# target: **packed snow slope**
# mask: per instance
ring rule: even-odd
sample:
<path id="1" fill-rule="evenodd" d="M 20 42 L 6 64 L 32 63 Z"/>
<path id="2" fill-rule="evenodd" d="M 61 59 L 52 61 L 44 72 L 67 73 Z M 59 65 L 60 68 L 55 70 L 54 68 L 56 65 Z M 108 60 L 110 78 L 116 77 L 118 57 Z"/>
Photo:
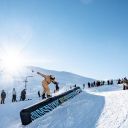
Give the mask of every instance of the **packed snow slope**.
<path id="1" fill-rule="evenodd" d="M 26 126 L 22 126 L 19 113 L 22 108 L 27 107 L 27 106 L 40 101 L 42 99 L 35 98 L 30 101 L 25 101 L 14 103 L 7 103 L 3 105 L 0 105 L 0 128 L 128 128 L 128 90 L 122 90 L 122 85 L 118 85 L 114 84 L 115 85 L 106 85 L 99 87 L 92 88 L 83 90 L 83 92 L 72 99 L 66 102 L 57 108 L 40 118 L 34 121 L 30 124 Z M 61 92 L 65 91 L 62 88 Z"/>
<path id="2" fill-rule="evenodd" d="M 89 78 L 75 74 L 68 72 L 63 71 L 59 71 L 49 70 L 37 67 L 31 66 L 28 67 L 25 67 L 20 71 L 14 74 L 15 73 L 7 73 L 3 71 L 4 72 L 0 72 L 0 92 L 3 88 L 5 90 L 8 96 L 7 95 L 7 99 L 10 94 L 11 96 L 12 90 L 14 87 L 18 93 L 17 92 L 18 97 L 20 97 L 20 93 L 25 87 L 25 81 L 27 76 L 27 84 L 26 82 L 27 92 L 28 98 L 30 98 L 35 95 L 36 95 L 39 90 L 42 92 L 42 87 L 41 85 L 43 78 L 36 73 L 39 72 L 40 72 L 44 74 L 50 75 L 50 74 L 55 76 L 56 77 L 56 81 L 60 82 L 59 83 L 60 88 L 67 87 L 77 84 L 75 85 L 83 87 L 82 86 L 83 84 L 87 84 L 88 82 L 92 82 L 95 80 L 91 78 Z M 55 88 L 56 87 L 52 84 L 49 84 L 51 85 L 49 86 L 52 92 Z M 10 102 L 10 98 L 9 96 L 9 100 Z M 30 77 L 31 76 L 33 77 Z"/>
<path id="3" fill-rule="evenodd" d="M 41 90 L 42 92 L 41 83 L 43 78 L 36 73 L 39 72 L 40 72 L 47 75 L 52 75 L 56 77 L 56 81 L 58 81 L 60 87 L 67 86 L 71 86 L 77 84 L 75 85 L 82 86 L 83 84 L 87 84 L 88 82 L 92 82 L 95 80 L 91 78 L 89 78 L 75 74 L 68 72 L 63 71 L 59 71 L 49 70 L 37 67 L 31 66 L 27 66 L 29 67 L 25 67 L 20 71 L 14 74 L 8 73 L 7 74 L 3 71 L 4 72 L 0 72 L 0 92 L 3 88 L 6 91 L 10 90 L 11 92 L 7 92 L 10 93 L 11 93 L 13 87 L 19 92 L 25 87 L 25 83 L 26 77 L 28 82 L 26 83 L 27 85 L 27 90 L 29 93 L 38 92 L 36 91 Z M 50 87 L 53 91 L 54 88 L 54 85 L 51 84 Z"/>
<path id="4" fill-rule="evenodd" d="M 72 73 L 64 71 L 59 71 L 49 70 L 37 67 L 30 66 L 32 67 L 27 67 L 27 69 L 31 71 L 32 70 L 33 72 L 34 70 L 33 75 L 35 75 L 36 78 L 35 79 L 39 80 L 37 77 L 36 73 L 37 71 L 45 74 L 51 74 L 55 76 L 57 81 L 59 81 L 60 85 L 66 85 L 64 84 L 70 85 L 74 84 L 81 85 L 85 83 L 86 84 L 89 82 L 93 82 L 94 80 L 94 79 L 82 76 Z"/>

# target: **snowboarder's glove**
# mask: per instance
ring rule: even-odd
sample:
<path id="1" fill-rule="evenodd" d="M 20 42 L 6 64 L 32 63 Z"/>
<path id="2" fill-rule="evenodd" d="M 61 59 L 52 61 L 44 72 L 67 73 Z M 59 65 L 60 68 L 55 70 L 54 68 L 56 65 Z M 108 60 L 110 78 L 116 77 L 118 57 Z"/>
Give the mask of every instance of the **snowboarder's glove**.
<path id="1" fill-rule="evenodd" d="M 52 83 L 56 85 L 57 84 L 58 84 L 56 81 L 52 81 Z"/>
<path id="2" fill-rule="evenodd" d="M 40 74 L 40 72 L 37 72 L 37 74 Z"/>

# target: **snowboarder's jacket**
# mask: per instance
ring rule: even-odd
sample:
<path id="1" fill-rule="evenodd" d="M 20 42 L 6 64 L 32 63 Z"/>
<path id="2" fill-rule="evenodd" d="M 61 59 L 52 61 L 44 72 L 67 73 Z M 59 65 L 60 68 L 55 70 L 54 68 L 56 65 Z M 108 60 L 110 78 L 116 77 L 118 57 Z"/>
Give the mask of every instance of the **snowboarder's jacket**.
<path id="1" fill-rule="evenodd" d="M 39 72 L 36 73 L 40 75 L 45 78 L 44 79 L 42 82 L 42 84 L 44 91 L 43 89 L 43 93 L 47 93 L 47 95 L 50 95 L 50 90 L 48 86 L 51 82 L 54 83 L 56 82 L 55 79 L 56 78 L 51 75 L 45 75 Z"/>

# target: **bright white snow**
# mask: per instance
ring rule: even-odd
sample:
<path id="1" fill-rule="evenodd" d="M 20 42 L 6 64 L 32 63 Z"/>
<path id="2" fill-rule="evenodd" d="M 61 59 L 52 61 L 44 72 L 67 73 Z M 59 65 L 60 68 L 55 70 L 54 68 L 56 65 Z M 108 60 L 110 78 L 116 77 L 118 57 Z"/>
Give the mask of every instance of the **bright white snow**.
<path id="1" fill-rule="evenodd" d="M 86 88 L 83 92 L 72 99 L 66 102 L 52 111 L 48 113 L 42 117 L 34 121 L 30 124 L 24 127 L 21 123 L 20 116 L 20 112 L 23 108 L 41 101 L 41 99 L 39 99 L 37 95 L 37 89 L 34 94 L 34 86 L 36 89 L 37 85 L 33 85 L 31 90 L 30 87 L 32 86 L 28 86 L 28 93 L 27 97 L 32 98 L 32 100 L 24 101 L 13 103 L 11 103 L 11 98 L 11 94 L 9 93 L 6 95 L 10 96 L 6 101 L 4 105 L 0 105 L 0 128 L 128 128 L 128 90 L 122 90 L 122 85 L 113 84 L 115 85 L 106 85 L 99 87 L 90 88 L 90 89 Z M 61 90 L 56 94 L 53 95 L 57 95 L 69 89 L 69 86 L 61 86 Z M 74 74 L 70 74 L 70 79 L 72 77 L 76 78 L 78 76 L 72 76 Z M 77 80 L 84 79 L 79 77 Z M 64 77 L 69 77 L 69 76 L 64 75 L 66 76 Z M 7 92 L 11 91 L 13 90 L 7 90 L 9 91 Z M 69 80 L 67 80 L 68 82 L 69 84 Z"/>
<path id="2" fill-rule="evenodd" d="M 7 103 L 4 105 L 0 105 L 0 120 L 1 128 L 57 128 L 109 128 L 127 128 L 128 124 L 128 92 L 127 90 L 123 91 L 121 85 L 105 85 L 105 86 L 88 89 L 84 90 L 83 92 L 72 99 L 66 102 L 62 105 L 55 109 L 51 112 L 36 120 L 31 123 L 30 125 L 24 126 L 21 125 L 19 113 L 21 109 L 41 100 L 42 99 L 36 99 L 29 101 L 25 101 L 14 103 Z"/>

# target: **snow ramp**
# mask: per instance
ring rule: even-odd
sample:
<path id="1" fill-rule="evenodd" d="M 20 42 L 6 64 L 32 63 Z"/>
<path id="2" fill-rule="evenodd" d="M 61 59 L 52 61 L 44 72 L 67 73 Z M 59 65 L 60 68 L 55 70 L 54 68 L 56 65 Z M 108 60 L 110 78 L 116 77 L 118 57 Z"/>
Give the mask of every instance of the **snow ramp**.
<path id="1" fill-rule="evenodd" d="M 40 118 L 39 118 L 35 121 L 27 126 L 27 128 L 96 128 L 97 124 L 98 121 L 100 117 L 104 107 L 105 101 L 103 96 L 95 95 L 90 94 L 85 92 L 82 92 L 74 98 L 66 102 L 61 105 L 56 109 L 55 108 L 52 112 L 48 113 Z"/>

